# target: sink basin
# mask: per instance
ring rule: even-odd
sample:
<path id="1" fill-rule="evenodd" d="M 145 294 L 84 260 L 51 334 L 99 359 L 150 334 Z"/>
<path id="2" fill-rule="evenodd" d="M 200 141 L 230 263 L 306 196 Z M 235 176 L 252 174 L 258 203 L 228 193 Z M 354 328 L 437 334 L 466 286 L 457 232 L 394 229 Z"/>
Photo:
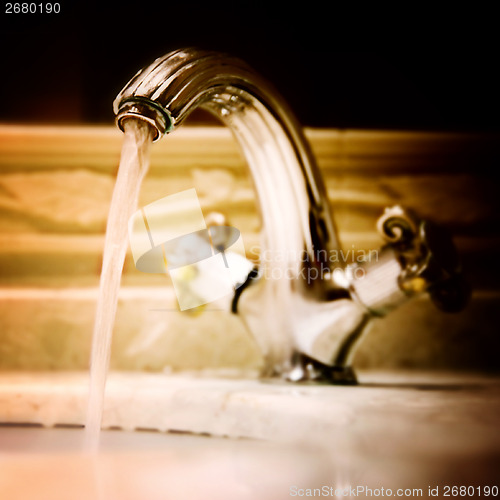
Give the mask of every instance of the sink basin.
<path id="1" fill-rule="evenodd" d="M 248 440 L 234 440 L 210 437 L 146 432 L 103 431 L 101 438 L 101 451 L 95 455 L 82 452 L 83 430 L 67 428 L 6 427 L 0 427 L 0 440 L 2 451 L 0 455 L 0 494 L 2 498 L 93 499 L 193 499 L 273 499 L 286 497 L 292 484 L 308 485 L 321 484 L 327 480 L 327 463 L 322 456 L 307 449 Z"/>

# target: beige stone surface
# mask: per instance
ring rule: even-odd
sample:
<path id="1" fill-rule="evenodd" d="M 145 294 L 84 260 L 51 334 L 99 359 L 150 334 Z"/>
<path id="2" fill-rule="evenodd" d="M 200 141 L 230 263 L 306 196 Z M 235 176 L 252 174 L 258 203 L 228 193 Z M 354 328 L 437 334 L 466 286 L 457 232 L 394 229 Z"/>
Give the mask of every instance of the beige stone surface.
<path id="1" fill-rule="evenodd" d="M 398 202 L 451 229 L 465 264 L 465 273 L 476 291 L 470 308 L 458 315 L 444 315 L 434 310 L 427 299 L 416 301 L 383 320 L 376 320 L 354 359 L 357 367 L 423 367 L 469 369 L 498 369 L 497 311 L 500 300 L 498 283 L 500 278 L 495 261 L 500 248 L 498 187 L 486 170 L 496 157 L 495 137 L 485 136 L 399 132 L 308 130 L 307 134 L 324 176 L 343 247 L 347 250 L 376 249 L 382 243 L 373 228 L 384 207 Z M 0 369 L 60 369 L 83 368 L 87 365 L 107 213 L 119 158 L 122 134 L 112 127 L 37 127 L 0 125 Z M 116 368 L 149 370 L 236 367 L 255 369 L 261 361 L 255 345 L 238 319 L 226 314 L 205 312 L 197 316 L 178 314 L 169 278 L 138 272 L 130 256 L 126 260 L 122 283 L 124 288 L 114 338 L 112 363 Z M 260 222 L 254 193 L 241 154 L 225 128 L 185 127 L 153 147 L 151 170 L 141 189 L 141 206 L 184 189 L 196 187 L 205 216 L 216 210 L 226 214 L 230 223 L 241 230 L 248 258 L 258 259 Z"/>
<path id="2" fill-rule="evenodd" d="M 199 312 L 183 313 L 179 311 L 173 290 L 169 287 L 155 289 L 141 288 L 123 289 L 120 298 L 113 339 L 111 366 L 116 369 L 155 371 L 189 369 L 237 368 L 258 370 L 262 362 L 256 345 L 239 318 L 209 305 Z M 2 293 L 4 300 L 0 300 L 0 328 L 2 339 L 0 346 L 0 369 L 37 370 L 53 369 L 57 370 L 86 369 L 89 362 L 97 289 L 49 290 L 38 290 L 12 292 L 4 289 Z"/>
<path id="3" fill-rule="evenodd" d="M 254 341 L 238 316 L 210 308 L 191 314 L 178 311 L 176 301 L 171 288 L 141 288 L 127 287 L 122 289 L 112 347 L 112 366 L 117 369 L 154 371 L 171 370 L 196 370 L 221 368 L 249 370 L 259 370 L 262 360 Z M 475 294 L 468 310 L 458 314 L 441 313 L 425 298 L 410 302 L 385 318 L 373 320 L 354 357 L 353 364 L 356 368 L 422 368 L 495 371 L 498 366 L 498 338 L 497 318 L 499 298 L 496 293 Z M 0 289 L 0 329 L 2 340 L 0 344 L 0 369 L 9 370 L 85 369 L 88 365 L 97 289 L 23 290 Z"/>

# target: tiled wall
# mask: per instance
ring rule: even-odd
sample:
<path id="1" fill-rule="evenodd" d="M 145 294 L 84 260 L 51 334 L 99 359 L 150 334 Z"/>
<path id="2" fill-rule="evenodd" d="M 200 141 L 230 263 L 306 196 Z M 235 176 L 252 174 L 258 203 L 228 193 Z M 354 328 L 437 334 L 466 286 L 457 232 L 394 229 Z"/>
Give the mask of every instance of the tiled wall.
<path id="1" fill-rule="evenodd" d="M 376 249 L 381 243 L 375 231 L 375 222 L 385 206 L 400 203 L 452 230 L 474 290 L 472 303 L 465 312 L 450 316 L 435 310 L 426 298 L 416 300 L 384 319 L 376 320 L 353 360 L 357 367 L 408 367 L 488 370 L 499 369 L 496 310 L 500 304 L 499 275 L 495 261 L 500 248 L 498 184 L 490 171 L 498 165 L 497 137 L 489 136 L 395 132 L 321 130 L 306 130 L 324 177 L 344 249 Z M 122 134 L 113 127 L 30 127 L 0 126 L 0 369 L 84 369 L 88 364 L 95 301 L 106 218 L 120 155 Z M 119 369 L 146 369 L 259 368 L 261 361 L 258 350 L 238 318 L 223 313 L 203 312 L 196 314 L 175 312 L 176 302 L 168 277 L 138 273 L 129 255 L 126 264 L 113 345 L 112 366 Z M 140 202 L 142 206 L 170 194 L 195 186 L 205 215 L 212 211 L 224 212 L 232 225 L 241 229 L 248 257 L 257 258 L 259 220 L 253 188 L 238 148 L 225 128 L 185 127 L 153 146 L 151 169 L 143 185 Z"/>

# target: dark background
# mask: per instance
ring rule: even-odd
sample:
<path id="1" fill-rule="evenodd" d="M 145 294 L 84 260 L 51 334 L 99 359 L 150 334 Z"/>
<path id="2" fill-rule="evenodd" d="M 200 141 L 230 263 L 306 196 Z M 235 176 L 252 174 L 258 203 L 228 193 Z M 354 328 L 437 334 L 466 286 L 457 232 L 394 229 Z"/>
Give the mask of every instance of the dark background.
<path id="1" fill-rule="evenodd" d="M 362 26 L 352 21 L 346 26 L 346 19 L 332 3 L 328 9 L 317 3 L 289 3 L 283 8 L 270 8 L 271 3 L 247 2 L 231 3 L 205 2 L 200 6 L 192 2 L 169 3 L 91 2 L 62 0 L 60 14 L 6 14 L 3 3 L 0 30 L 1 63 L 0 94 L 0 121 L 12 123 L 113 123 L 112 102 L 117 93 L 138 69 L 170 50 L 191 45 L 225 51 L 244 59 L 273 83 L 289 102 L 303 125 L 322 127 L 427 130 L 448 130 L 486 132 L 498 131 L 500 77 L 497 73 L 497 56 L 483 47 L 459 46 L 450 39 L 447 44 L 419 43 L 430 39 L 427 27 L 409 31 L 404 24 L 396 33 L 392 32 L 383 48 L 375 43 L 378 34 L 384 35 L 383 26 L 378 30 L 368 23 Z M 411 49 L 404 42 L 413 38 L 420 50 Z M 452 36 L 462 35 L 466 41 L 470 34 L 459 28 Z"/>

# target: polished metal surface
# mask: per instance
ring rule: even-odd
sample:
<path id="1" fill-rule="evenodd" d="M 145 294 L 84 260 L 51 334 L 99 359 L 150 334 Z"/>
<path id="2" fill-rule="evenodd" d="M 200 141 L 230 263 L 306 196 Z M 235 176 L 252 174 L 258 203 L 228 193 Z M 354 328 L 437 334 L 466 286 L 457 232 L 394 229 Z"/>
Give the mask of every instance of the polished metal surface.
<path id="1" fill-rule="evenodd" d="M 215 52 L 186 49 L 167 54 L 136 74 L 119 94 L 114 103 L 117 124 L 121 129 L 126 119 L 145 119 L 155 130 L 154 140 L 177 128 L 194 109 L 201 107 L 211 112 L 230 128 L 248 163 L 259 203 L 262 225 L 259 267 L 249 277 L 232 302 L 232 310 L 241 316 L 257 341 L 266 361 L 265 375 L 280 375 L 295 381 L 332 376 L 331 380 L 351 383 L 354 379 L 349 366 L 355 346 L 359 341 L 371 316 L 382 315 L 411 296 L 431 288 L 429 282 L 444 280 L 443 273 L 416 273 L 411 280 L 401 277 L 422 260 L 428 261 L 431 252 L 420 253 L 412 247 L 413 262 L 407 266 L 407 247 L 417 240 L 420 249 L 419 225 L 401 209 L 389 213 L 380 225 L 387 236 L 388 246 L 380 260 L 356 264 L 358 272 L 341 261 L 330 257 L 340 249 L 330 207 L 319 171 L 300 126 L 275 89 L 240 60 Z M 391 233 L 391 227 L 401 227 L 401 220 L 408 224 L 401 233 Z M 413 286 L 402 286 L 411 282 Z"/>

